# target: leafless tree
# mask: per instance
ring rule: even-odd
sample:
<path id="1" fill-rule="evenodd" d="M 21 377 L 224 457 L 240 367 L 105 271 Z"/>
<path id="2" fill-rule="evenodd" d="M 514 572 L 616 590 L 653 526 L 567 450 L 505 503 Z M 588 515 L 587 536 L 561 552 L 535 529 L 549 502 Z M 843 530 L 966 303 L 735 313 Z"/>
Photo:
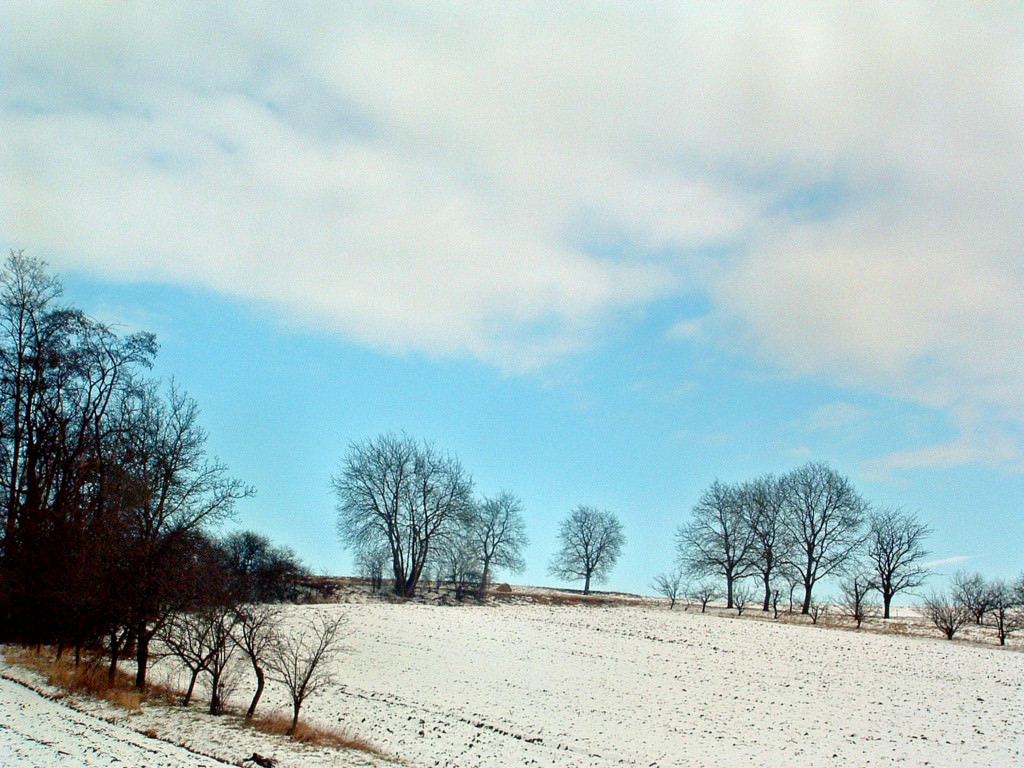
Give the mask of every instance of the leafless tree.
<path id="1" fill-rule="evenodd" d="M 804 590 L 802 613 L 807 614 L 810 610 L 813 588 L 817 582 L 841 570 L 864 541 L 863 527 L 866 513 L 866 504 L 856 492 L 849 480 L 824 463 L 811 462 L 789 473 L 784 479 L 787 500 L 786 525 L 794 544 L 793 568 L 799 576 Z"/>
<path id="2" fill-rule="evenodd" d="M 389 548 L 386 542 L 379 541 L 375 542 L 364 542 L 355 553 L 355 562 L 359 575 L 369 583 L 373 591 L 379 591 L 383 585 L 385 568 L 390 558 Z"/>
<path id="3" fill-rule="evenodd" d="M 753 589 L 744 581 L 734 584 L 733 597 L 733 604 L 737 611 L 737 615 L 741 615 L 745 609 L 753 595 Z"/>
<path id="4" fill-rule="evenodd" d="M 249 661 L 256 679 L 256 687 L 245 716 L 246 720 L 252 719 L 265 687 L 265 667 L 267 657 L 276 638 L 281 615 L 278 607 L 256 604 L 247 604 L 237 607 L 237 621 L 232 638 L 235 644 Z"/>
<path id="5" fill-rule="evenodd" d="M 501 491 L 497 496 L 483 499 L 478 505 L 468 532 L 477 550 L 481 568 L 479 589 L 483 592 L 489 585 L 492 569 L 496 567 L 518 572 L 526 568 L 522 553 L 529 544 L 522 512 L 522 502 L 516 495 L 508 491 Z"/>
<path id="6" fill-rule="evenodd" d="M 119 507 L 108 494 L 108 476 L 119 469 L 108 448 L 116 430 L 114 406 L 141 370 L 150 366 L 156 349 L 153 334 L 142 333 L 121 337 L 110 328 L 61 303 L 62 286 L 41 261 L 14 250 L 0 269 L 0 616 L 0 635 L 4 639 L 74 645 L 77 650 L 116 630 L 116 580 L 110 565 L 120 546 Z"/>
<path id="7" fill-rule="evenodd" d="M 266 666 L 271 678 L 280 683 L 287 689 L 292 705 L 293 717 L 287 734 L 292 734 L 297 726 L 301 706 L 310 697 L 321 691 L 334 681 L 332 665 L 335 657 L 344 649 L 341 644 L 345 618 L 343 614 L 332 616 L 323 612 L 317 612 L 307 618 L 302 626 L 295 631 L 279 632 L 270 646 Z"/>
<path id="8" fill-rule="evenodd" d="M 881 595 L 883 606 L 883 618 L 890 619 L 890 607 L 893 596 L 900 592 L 921 586 L 927 576 L 927 569 L 921 565 L 929 553 L 922 544 L 932 531 L 928 526 L 918 521 L 916 515 L 892 507 L 876 510 L 869 515 L 869 531 L 867 541 L 867 557 L 874 571 L 872 580 Z"/>
<path id="9" fill-rule="evenodd" d="M 655 576 L 652 586 L 656 593 L 662 595 L 670 600 L 670 610 L 673 609 L 678 598 L 685 595 L 686 589 L 684 580 L 685 578 L 684 572 L 681 568 L 677 567 L 667 573 L 662 573 Z"/>
<path id="10" fill-rule="evenodd" d="M 827 616 L 829 611 L 829 607 L 827 603 L 813 601 L 808 608 L 807 614 L 811 619 L 813 624 L 817 624 L 819 620 Z"/>
<path id="11" fill-rule="evenodd" d="M 753 573 L 760 578 L 764 591 L 762 610 L 768 612 L 772 594 L 772 584 L 792 570 L 793 541 L 785 519 L 787 509 L 786 502 L 785 484 L 774 476 L 764 475 L 744 485 L 741 490 L 742 501 L 749 524 L 754 543 L 751 561 Z"/>
<path id="12" fill-rule="evenodd" d="M 690 593 L 694 600 L 698 601 L 701 605 L 701 613 L 706 612 L 707 605 L 718 596 L 719 592 L 718 588 L 711 580 L 705 579 L 695 584 Z"/>
<path id="13" fill-rule="evenodd" d="M 189 597 L 188 590 L 205 589 L 215 585 L 191 580 L 183 584 L 180 577 L 189 570 L 196 544 L 209 527 L 231 516 L 236 501 L 251 494 L 253 490 L 226 476 L 226 467 L 218 461 L 208 459 L 205 452 L 206 433 L 198 423 L 198 404 L 172 385 L 165 401 L 153 386 L 140 391 L 130 414 L 130 439 L 122 456 L 137 494 L 125 511 L 127 530 L 123 579 L 128 605 L 128 624 L 136 643 L 136 687 L 145 688 L 150 640 L 169 614 L 182 608 Z"/>
<path id="14" fill-rule="evenodd" d="M 692 513 L 690 522 L 680 527 L 677 532 L 677 549 L 680 559 L 690 573 L 698 577 L 714 574 L 725 578 L 726 608 L 733 608 L 733 584 L 752 572 L 756 543 L 743 503 L 743 495 L 739 487 L 715 480 L 702 494 Z"/>
<path id="15" fill-rule="evenodd" d="M 170 616 L 160 631 L 160 640 L 172 655 L 190 671 L 190 680 L 181 702 L 182 706 L 188 706 L 191 700 L 197 679 L 209 666 L 213 652 L 211 635 L 212 627 L 206 614 L 183 612 Z"/>
<path id="16" fill-rule="evenodd" d="M 971 620 L 971 615 L 968 609 L 961 603 L 947 594 L 933 592 L 924 599 L 921 606 L 922 614 L 935 625 L 948 639 L 952 640 L 956 633 Z"/>
<path id="17" fill-rule="evenodd" d="M 859 630 L 865 620 L 876 615 L 875 606 L 869 602 L 868 596 L 873 587 L 871 577 L 864 573 L 854 572 L 843 579 L 840 583 L 841 601 L 840 606 L 844 612 L 854 620 Z"/>
<path id="18" fill-rule="evenodd" d="M 581 505 L 571 512 L 569 516 L 561 522 L 559 529 L 560 548 L 549 565 L 549 573 L 558 578 L 570 580 L 584 579 L 584 594 L 589 594 L 592 579 L 599 581 L 605 580 L 617 561 L 625 542 L 621 524 L 612 512 Z"/>
<path id="19" fill-rule="evenodd" d="M 454 590 L 456 599 L 461 600 L 471 593 L 476 594 L 480 583 L 482 568 L 476 543 L 468 534 L 449 536 L 437 550 L 436 555 L 441 572 L 447 574 L 447 579 Z"/>
<path id="20" fill-rule="evenodd" d="M 229 677 L 230 668 L 237 646 L 232 637 L 234 628 L 238 619 L 238 615 L 232 606 L 216 606 L 203 611 L 210 626 L 210 648 L 212 652 L 205 671 L 209 678 L 210 688 L 209 714 L 214 715 L 222 715 L 224 703 L 232 681 Z"/>
<path id="21" fill-rule="evenodd" d="M 952 578 L 953 599 L 961 605 L 969 614 L 974 623 L 980 626 L 986 614 L 992 605 L 991 587 L 982 575 L 978 573 L 969 574 L 964 571 L 958 571 Z"/>
<path id="22" fill-rule="evenodd" d="M 472 481 L 456 458 L 443 454 L 428 442 L 419 443 L 405 435 L 385 434 L 373 439 L 351 444 L 342 466 L 332 481 L 339 503 L 338 531 L 343 542 L 357 552 L 368 544 L 387 542 L 394 579 L 394 593 L 404 597 L 413 596 L 433 547 L 452 535 L 459 522 L 471 516 L 473 511 Z"/>
<path id="23" fill-rule="evenodd" d="M 1024 627 L 1024 597 L 1021 593 L 1020 585 L 1015 585 L 1002 580 L 995 580 L 989 586 L 990 606 L 985 616 L 985 623 L 996 631 L 1001 646 L 1005 645 L 1006 638 L 1017 631 Z"/>

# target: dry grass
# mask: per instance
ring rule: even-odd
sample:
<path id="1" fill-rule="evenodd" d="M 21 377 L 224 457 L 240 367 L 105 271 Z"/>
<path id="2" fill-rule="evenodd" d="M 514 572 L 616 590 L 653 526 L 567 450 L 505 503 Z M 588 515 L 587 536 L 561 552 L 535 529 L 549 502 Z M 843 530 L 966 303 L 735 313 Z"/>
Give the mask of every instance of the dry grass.
<path id="1" fill-rule="evenodd" d="M 368 742 L 343 729 L 310 725 L 300 720 L 290 738 L 303 743 L 332 748 L 357 750 L 385 758 L 389 757 Z M 245 725 L 263 733 L 274 735 L 289 735 L 288 730 L 291 724 L 291 718 L 284 715 L 272 715 L 258 716 L 246 721 Z"/>
<path id="2" fill-rule="evenodd" d="M 48 683 L 69 693 L 90 695 L 102 699 L 127 710 L 138 711 L 146 697 L 145 693 L 134 690 L 133 681 L 119 669 L 111 680 L 106 666 L 94 661 L 84 661 L 76 666 L 70 658 L 58 658 L 51 651 L 8 647 L 5 652 L 7 662 L 21 666 L 42 675 Z"/>
<path id="3" fill-rule="evenodd" d="M 85 660 L 76 665 L 69 655 L 58 659 L 52 650 L 46 648 L 39 650 L 9 646 L 5 650 L 5 657 L 8 662 L 25 668 L 42 675 L 50 685 L 72 694 L 87 695 L 101 699 L 126 710 L 136 712 L 140 710 L 143 702 L 151 698 L 170 700 L 180 696 L 178 692 L 162 686 L 150 685 L 146 691 L 135 690 L 133 677 L 121 670 L 117 670 L 112 680 L 107 666 L 102 660 L 93 659 Z"/>

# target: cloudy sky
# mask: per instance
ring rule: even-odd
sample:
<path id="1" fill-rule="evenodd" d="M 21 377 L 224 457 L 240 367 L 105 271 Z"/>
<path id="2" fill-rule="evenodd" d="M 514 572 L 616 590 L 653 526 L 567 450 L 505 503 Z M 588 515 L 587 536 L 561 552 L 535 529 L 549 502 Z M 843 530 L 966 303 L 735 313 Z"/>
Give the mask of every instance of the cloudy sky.
<path id="1" fill-rule="evenodd" d="M 162 348 L 157 374 L 174 378 L 200 401 L 213 450 L 260 493 L 241 507 L 239 522 L 287 543 L 317 569 L 346 573 L 350 562 L 337 543 L 329 481 L 351 440 L 402 429 L 458 454 L 485 495 L 509 488 L 523 497 L 532 541 L 524 582 L 543 583 L 558 520 L 580 502 L 618 511 L 630 543 L 610 586 L 640 591 L 673 560 L 672 533 L 712 479 L 737 480 L 827 460 L 874 503 L 902 505 L 934 526 L 931 547 L 941 573 L 960 566 L 1006 576 L 1024 569 L 1024 14 L 1016 3 L 723 3 L 229 3 L 9 3 L 0 36 L 0 244 L 45 259 L 64 280 L 69 300 L 106 321 L 157 332 Z"/>

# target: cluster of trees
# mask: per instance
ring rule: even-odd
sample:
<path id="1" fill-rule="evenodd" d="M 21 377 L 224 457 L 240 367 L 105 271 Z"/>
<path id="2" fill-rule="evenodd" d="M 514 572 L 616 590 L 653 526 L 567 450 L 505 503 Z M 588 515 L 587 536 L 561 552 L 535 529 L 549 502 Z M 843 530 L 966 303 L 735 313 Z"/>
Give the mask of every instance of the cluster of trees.
<path id="1" fill-rule="evenodd" d="M 309 698 L 333 682 L 334 658 L 345 649 L 341 643 L 346 625 L 344 615 L 321 612 L 307 614 L 301 623 L 287 626 L 279 604 L 224 602 L 173 614 L 162 625 L 160 632 L 161 647 L 177 659 L 191 675 L 181 703 L 187 707 L 190 702 L 200 675 L 205 676 L 210 696 L 209 713 L 215 715 L 222 714 L 225 700 L 235 687 L 241 667 L 247 663 L 253 674 L 255 688 L 245 715 L 247 720 L 254 716 L 268 678 L 285 687 L 292 706 L 292 719 L 287 733 L 294 733 L 302 704 Z"/>
<path id="2" fill-rule="evenodd" d="M 520 498 L 507 490 L 493 497 L 474 498 L 472 479 L 455 457 L 441 452 L 429 442 L 416 440 L 406 435 L 387 434 L 351 444 L 340 468 L 331 481 L 338 500 L 337 529 L 342 542 L 354 552 L 359 571 L 379 589 L 389 573 L 395 595 L 411 597 L 430 572 L 438 582 L 445 579 L 455 585 L 457 596 L 485 590 L 497 568 L 518 572 L 524 568 L 522 553 L 528 543 Z M 625 542 L 620 521 L 608 511 L 580 505 L 560 524 L 561 547 L 548 568 L 556 577 L 584 581 L 584 593 L 589 593 L 592 580 L 604 579 L 615 564 Z"/>
<path id="3" fill-rule="evenodd" d="M 331 481 L 338 499 L 338 531 L 342 542 L 354 551 L 361 571 L 379 588 L 386 573 L 391 575 L 395 595 L 413 597 L 421 581 L 432 571 L 439 581 L 445 574 L 461 595 L 471 589 L 485 589 L 496 568 L 518 571 L 524 567 L 522 553 L 528 542 L 519 497 L 505 490 L 494 497 L 475 499 L 472 480 L 457 458 L 442 452 L 429 442 L 418 441 L 406 435 L 387 434 L 351 444 L 342 465 Z"/>
<path id="4" fill-rule="evenodd" d="M 206 433 L 198 422 L 198 404 L 174 385 L 165 387 L 147 377 L 158 348 L 152 333 L 123 334 L 61 302 L 62 286 L 40 261 L 12 251 L 0 274 L 0 641 L 50 645 L 77 650 L 105 647 L 111 658 L 111 675 L 121 654 L 133 651 L 137 665 L 136 686 L 145 687 L 151 641 L 171 616 L 183 610 L 238 599 L 278 598 L 301 568 L 293 554 L 246 532 L 218 541 L 213 534 L 216 526 L 232 516 L 235 503 L 253 490 L 228 475 L 225 466 L 205 453 Z"/>
<path id="5" fill-rule="evenodd" d="M 986 580 L 980 573 L 969 574 L 961 571 L 954 575 L 950 589 L 945 592 L 934 592 L 925 598 L 923 605 L 924 614 L 948 639 L 952 639 L 963 627 L 971 623 L 980 626 L 990 626 L 995 632 L 1000 645 L 1004 645 L 1008 636 L 1024 628 L 1024 574 L 1013 582 L 1000 579 Z"/>
<path id="6" fill-rule="evenodd" d="M 778 605 L 780 594 L 802 590 L 802 614 L 812 613 L 814 587 L 826 578 L 840 578 L 843 591 L 857 607 L 859 625 L 868 592 L 875 591 L 881 596 L 884 617 L 888 619 L 894 595 L 920 586 L 926 577 L 924 542 L 931 530 L 913 514 L 894 508 L 873 509 L 855 490 L 849 480 L 824 463 L 810 462 L 782 476 L 765 475 L 748 482 L 732 484 L 715 481 L 703 492 L 688 521 L 677 530 L 678 567 L 673 572 L 656 577 L 654 587 L 673 600 L 684 593 L 706 595 L 716 578 L 729 608 L 737 607 L 737 597 L 744 606 L 749 596 L 747 579 L 755 579 L 760 586 L 762 611 Z M 688 579 L 697 579 L 697 587 L 687 587 Z"/>

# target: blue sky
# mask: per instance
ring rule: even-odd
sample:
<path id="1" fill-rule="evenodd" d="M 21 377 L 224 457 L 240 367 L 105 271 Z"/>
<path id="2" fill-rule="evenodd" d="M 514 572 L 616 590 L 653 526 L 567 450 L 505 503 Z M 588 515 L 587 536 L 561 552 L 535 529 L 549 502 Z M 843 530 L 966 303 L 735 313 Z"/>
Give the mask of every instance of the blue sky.
<path id="1" fill-rule="evenodd" d="M 1024 15 L 1015 4 L 734 4 L 358 3 L 331 10 L 304 4 L 106 5 L 14 2 L 0 40 L 0 243 L 45 259 L 65 280 L 68 298 L 102 320 L 156 332 L 162 347 L 156 373 L 177 379 L 201 404 L 212 450 L 259 493 L 239 506 L 239 522 L 289 545 L 317 570 L 347 573 L 350 560 L 337 543 L 329 484 L 349 441 L 401 429 L 459 455 L 483 495 L 511 489 L 523 498 L 532 543 L 520 582 L 545 583 L 558 520 L 579 503 L 609 508 L 622 517 L 629 545 L 608 586 L 640 592 L 673 560 L 673 533 L 712 479 L 741 480 L 820 459 L 834 464 L 872 503 L 901 505 L 934 526 L 931 546 L 939 575 L 964 567 L 1007 577 L 1024 569 L 1024 197 L 1018 180 L 1024 175 Z"/>

